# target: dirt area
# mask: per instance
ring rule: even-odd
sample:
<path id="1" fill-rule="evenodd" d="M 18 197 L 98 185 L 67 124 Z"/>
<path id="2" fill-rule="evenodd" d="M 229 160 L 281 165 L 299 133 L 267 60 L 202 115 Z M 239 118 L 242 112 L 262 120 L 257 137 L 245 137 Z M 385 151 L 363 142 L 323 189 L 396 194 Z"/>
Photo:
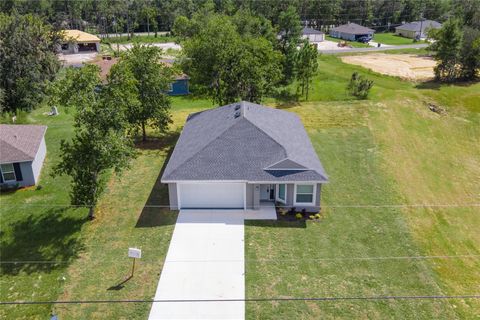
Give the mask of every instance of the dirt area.
<path id="1" fill-rule="evenodd" d="M 64 54 L 58 54 L 58 57 L 61 62 L 64 66 L 71 66 L 78 67 L 82 66 L 83 63 L 89 62 L 93 60 L 97 57 L 98 53 L 96 52 L 88 52 L 86 53 Z"/>
<path id="2" fill-rule="evenodd" d="M 105 80 L 111 68 L 114 64 L 118 62 L 119 58 L 117 58 L 111 57 L 110 60 L 106 59 L 97 59 L 91 63 L 98 66 L 99 66 L 101 70 L 100 75 L 101 79 L 104 80 Z"/>
<path id="3" fill-rule="evenodd" d="M 406 54 L 372 54 L 349 56 L 345 56 L 341 57 L 343 62 L 358 65 L 386 75 L 397 76 L 404 79 L 413 80 L 428 80 L 434 77 L 433 67 L 437 64 L 431 57 Z"/>

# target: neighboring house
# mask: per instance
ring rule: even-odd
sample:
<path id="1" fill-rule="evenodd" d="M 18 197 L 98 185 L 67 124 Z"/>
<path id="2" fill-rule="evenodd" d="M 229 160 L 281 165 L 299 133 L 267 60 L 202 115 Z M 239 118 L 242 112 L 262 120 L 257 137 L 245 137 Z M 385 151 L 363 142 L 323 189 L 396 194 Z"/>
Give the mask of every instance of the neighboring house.
<path id="1" fill-rule="evenodd" d="M 172 96 L 183 95 L 187 95 L 190 93 L 189 90 L 189 78 L 186 74 L 183 74 L 176 76 L 174 82 L 170 83 L 170 88 L 168 92 L 168 94 Z"/>
<path id="2" fill-rule="evenodd" d="M 330 36 L 335 37 L 333 38 L 338 38 L 351 41 L 355 41 L 362 37 L 373 37 L 375 30 L 353 23 L 350 23 L 343 25 L 330 29 Z"/>
<path id="3" fill-rule="evenodd" d="M 44 137 L 47 127 L 38 125 L 1 125 L 0 126 L 0 185 L 17 185 L 20 187 L 35 185 L 38 181 L 39 177 L 46 154 L 46 146 Z"/>
<path id="4" fill-rule="evenodd" d="M 317 30 L 316 30 L 312 28 L 304 27 L 302 30 L 302 38 L 304 39 L 308 39 L 309 43 L 312 44 L 316 45 L 320 42 L 324 41 L 325 36 L 324 32 Z"/>
<path id="5" fill-rule="evenodd" d="M 441 28 L 442 25 L 438 22 L 430 20 L 425 20 L 423 21 L 416 21 L 404 24 L 395 28 L 395 34 L 401 36 L 408 38 L 415 39 L 419 39 L 426 38 L 428 30 Z"/>
<path id="6" fill-rule="evenodd" d="M 94 52 L 100 52 L 100 38 L 94 35 L 78 30 L 63 30 L 64 38 L 61 44 L 61 52 L 64 53 Z"/>
<path id="7" fill-rule="evenodd" d="M 328 179 L 300 119 L 295 114 L 247 102 L 240 102 L 188 115 L 185 125 L 161 179 L 162 183 L 168 184 L 170 209 L 203 208 L 232 208 L 259 209 L 262 201 L 279 202 L 288 207 L 294 207 L 298 210 L 305 209 L 309 212 L 318 212 L 320 208 L 321 187 Z"/>
<path id="8" fill-rule="evenodd" d="M 174 82 L 171 83 L 168 92 L 168 94 L 172 96 L 183 95 L 187 95 L 190 93 L 189 90 L 189 79 L 190 79 L 186 74 L 182 73 L 180 74 L 175 76 Z M 174 63 L 175 63 L 175 59 L 163 59 L 160 61 L 164 64 L 169 67 L 173 67 Z"/>

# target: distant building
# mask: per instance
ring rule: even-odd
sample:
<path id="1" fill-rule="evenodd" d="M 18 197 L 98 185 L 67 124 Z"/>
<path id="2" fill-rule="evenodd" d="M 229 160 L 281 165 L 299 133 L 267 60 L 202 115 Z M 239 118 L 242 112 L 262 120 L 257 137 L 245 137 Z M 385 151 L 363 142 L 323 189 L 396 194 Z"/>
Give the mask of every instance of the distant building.
<path id="1" fill-rule="evenodd" d="M 319 43 L 320 42 L 324 41 L 325 37 L 325 36 L 324 32 L 312 28 L 306 27 L 305 26 L 302 30 L 302 38 L 308 40 L 310 44 L 314 44 L 315 45 Z"/>
<path id="2" fill-rule="evenodd" d="M 8 185 L 21 187 L 35 185 L 38 181 L 46 154 L 46 146 L 44 137 L 47 127 L 39 125 L 6 125 L 2 124 L 0 127 L 0 186 Z"/>
<path id="3" fill-rule="evenodd" d="M 404 24 L 395 28 L 395 34 L 404 37 L 414 39 L 419 39 L 426 38 L 428 30 L 434 29 L 438 29 L 442 26 L 439 22 L 430 20 L 425 20 L 423 21 L 416 21 Z"/>
<path id="4" fill-rule="evenodd" d="M 175 81 L 170 84 L 170 88 L 168 92 L 168 94 L 172 96 L 183 95 L 187 95 L 190 93 L 189 90 L 189 78 L 186 74 L 182 74 L 178 76 L 173 80 Z"/>
<path id="5" fill-rule="evenodd" d="M 92 52 L 100 52 L 100 38 L 94 35 L 78 30 L 63 30 L 64 38 L 61 44 L 61 53 L 67 53 Z"/>
<path id="6" fill-rule="evenodd" d="M 336 38 L 352 41 L 356 41 L 363 37 L 368 37 L 372 38 L 375 31 L 372 29 L 353 23 L 350 23 L 343 25 L 330 29 L 330 36 Z"/>

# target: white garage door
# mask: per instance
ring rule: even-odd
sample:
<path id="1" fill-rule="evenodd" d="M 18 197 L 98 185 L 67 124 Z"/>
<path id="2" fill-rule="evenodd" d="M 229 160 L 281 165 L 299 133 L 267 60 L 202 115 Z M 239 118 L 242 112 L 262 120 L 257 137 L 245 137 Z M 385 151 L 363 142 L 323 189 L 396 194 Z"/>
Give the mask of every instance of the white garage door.
<path id="1" fill-rule="evenodd" d="M 178 187 L 180 206 L 181 209 L 192 208 L 244 208 L 244 193 L 245 183 L 179 183 Z"/>

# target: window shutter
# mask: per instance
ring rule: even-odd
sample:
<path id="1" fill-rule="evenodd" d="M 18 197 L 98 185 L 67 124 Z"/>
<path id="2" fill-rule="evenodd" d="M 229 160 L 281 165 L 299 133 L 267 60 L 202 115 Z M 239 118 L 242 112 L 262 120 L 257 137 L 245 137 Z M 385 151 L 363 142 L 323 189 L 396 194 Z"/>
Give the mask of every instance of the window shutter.
<path id="1" fill-rule="evenodd" d="M 3 175 L 1 169 L 0 170 L 0 183 L 1 183 L 5 182 L 3 180 Z"/>
<path id="2" fill-rule="evenodd" d="M 22 173 L 20 168 L 20 164 L 18 163 L 13 163 L 14 170 L 15 172 L 16 180 L 19 181 L 23 181 Z"/>

